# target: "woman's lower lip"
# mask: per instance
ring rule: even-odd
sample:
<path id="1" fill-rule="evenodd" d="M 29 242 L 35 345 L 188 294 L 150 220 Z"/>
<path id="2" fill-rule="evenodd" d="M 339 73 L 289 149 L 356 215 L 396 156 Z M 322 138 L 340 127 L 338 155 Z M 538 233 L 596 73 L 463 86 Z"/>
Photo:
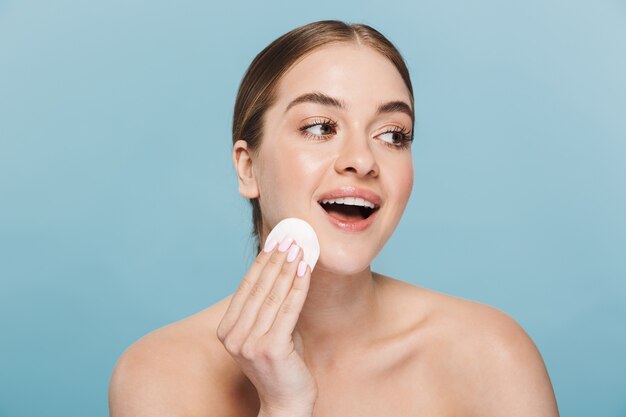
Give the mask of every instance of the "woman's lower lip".
<path id="1" fill-rule="evenodd" d="M 374 220 L 379 210 L 374 211 L 369 217 L 357 221 L 351 222 L 343 221 L 332 216 L 328 212 L 322 208 L 328 220 L 336 227 L 343 231 L 348 232 L 359 232 L 364 230 L 370 226 Z"/>

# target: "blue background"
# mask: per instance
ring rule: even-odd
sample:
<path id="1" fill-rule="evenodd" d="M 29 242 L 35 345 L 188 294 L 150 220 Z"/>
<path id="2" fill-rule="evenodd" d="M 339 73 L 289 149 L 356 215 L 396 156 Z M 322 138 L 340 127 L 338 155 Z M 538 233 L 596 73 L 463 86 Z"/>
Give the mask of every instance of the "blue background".
<path id="1" fill-rule="evenodd" d="M 626 416 L 626 38 L 626 2 L 622 1 L 355 1 L 280 2 L 120 0 L 96 1 L 4 1 L 0 5 L 0 416 L 107 416 L 107 385 L 114 365 L 125 348 L 147 332 L 202 310 L 233 291 L 253 256 L 249 206 L 238 194 L 230 153 L 232 109 L 239 81 L 252 58 L 272 40 L 292 28 L 316 20 L 333 18 L 373 25 L 395 42 L 407 60 L 414 82 L 417 119 L 414 149 L 415 187 L 400 227 L 374 264 L 376 270 L 433 289 L 487 303 L 507 312 L 526 328 L 544 356 L 563 416 Z"/>

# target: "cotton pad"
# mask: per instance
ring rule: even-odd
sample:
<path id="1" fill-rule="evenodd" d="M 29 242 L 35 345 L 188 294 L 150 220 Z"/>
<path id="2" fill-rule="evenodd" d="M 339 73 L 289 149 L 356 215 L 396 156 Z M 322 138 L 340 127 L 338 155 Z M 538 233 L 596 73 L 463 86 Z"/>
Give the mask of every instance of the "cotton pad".
<path id="1" fill-rule="evenodd" d="M 269 234 L 266 240 L 266 243 L 271 240 L 278 242 L 282 241 L 286 236 L 294 239 L 295 243 L 303 249 L 303 261 L 308 264 L 312 272 L 320 255 L 320 248 L 316 233 L 309 223 L 299 218 L 286 218 L 278 223 Z"/>

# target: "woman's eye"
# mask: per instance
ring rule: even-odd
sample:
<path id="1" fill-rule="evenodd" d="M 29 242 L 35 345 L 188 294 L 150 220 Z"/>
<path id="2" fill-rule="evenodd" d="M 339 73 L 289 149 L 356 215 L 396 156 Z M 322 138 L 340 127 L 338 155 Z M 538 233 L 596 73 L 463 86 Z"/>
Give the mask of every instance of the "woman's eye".
<path id="1" fill-rule="evenodd" d="M 389 131 L 379 135 L 380 139 L 385 142 L 394 145 L 400 145 L 409 140 L 408 134 L 407 134 L 402 131 Z"/>
<path id="2" fill-rule="evenodd" d="M 325 123 L 321 123 L 311 126 L 307 127 L 305 130 L 315 135 L 320 136 L 326 136 L 331 134 L 334 133 L 334 128 L 329 124 Z"/>

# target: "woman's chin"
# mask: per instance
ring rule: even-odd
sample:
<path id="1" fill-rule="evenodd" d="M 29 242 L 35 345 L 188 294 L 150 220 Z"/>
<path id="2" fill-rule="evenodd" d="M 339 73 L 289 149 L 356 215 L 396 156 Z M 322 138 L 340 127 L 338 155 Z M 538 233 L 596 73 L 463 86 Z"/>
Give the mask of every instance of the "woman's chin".
<path id="1" fill-rule="evenodd" d="M 322 253 L 315 267 L 314 274 L 319 271 L 324 274 L 341 275 L 354 275 L 370 269 L 371 259 L 367 259 L 362 256 L 340 256 L 336 254 L 324 254 Z"/>

